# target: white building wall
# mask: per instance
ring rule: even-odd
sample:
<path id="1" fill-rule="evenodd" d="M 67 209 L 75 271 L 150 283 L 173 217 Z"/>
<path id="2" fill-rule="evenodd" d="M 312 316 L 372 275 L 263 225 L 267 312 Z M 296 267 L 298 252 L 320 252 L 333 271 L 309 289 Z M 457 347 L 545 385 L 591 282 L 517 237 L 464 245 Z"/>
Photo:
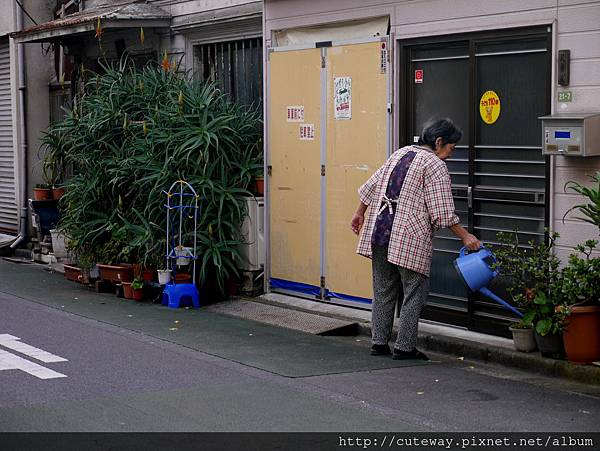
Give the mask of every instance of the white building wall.
<path id="1" fill-rule="evenodd" d="M 556 72 L 557 50 L 571 49 L 571 77 L 570 86 L 563 88 L 558 86 L 553 75 L 552 98 L 552 112 L 600 112 L 600 1 L 594 0 L 460 0 L 331 0 L 324 2 L 305 0 L 265 0 L 264 10 L 265 22 L 265 38 L 269 46 L 273 30 L 308 26 L 380 16 L 390 16 L 391 31 L 396 39 L 400 39 L 550 24 L 554 31 L 555 39 L 553 72 Z M 573 246 L 587 239 L 598 238 L 598 231 L 595 227 L 574 219 L 562 219 L 565 212 L 570 206 L 580 203 L 583 199 L 577 195 L 564 193 L 563 187 L 567 180 L 588 181 L 586 175 L 600 169 L 600 157 L 577 158 L 556 156 L 551 159 L 551 227 L 561 234 L 558 251 L 562 258 L 567 256 Z M 558 90 L 570 90 L 573 94 L 573 102 L 558 104 L 557 98 Z M 396 70 L 395 79 L 396 87 L 401 81 Z M 394 123 L 398 124 L 403 118 L 395 116 Z"/>
<path id="2" fill-rule="evenodd" d="M 559 0 L 557 11 L 557 50 L 571 49 L 571 71 L 570 86 L 563 89 L 570 90 L 573 94 L 573 103 L 556 104 L 556 112 L 600 112 L 600 2 L 588 0 Z M 566 211 L 572 206 L 582 202 L 582 198 L 572 193 L 565 193 L 563 188 L 566 181 L 573 180 L 589 184 L 588 174 L 600 169 L 600 157 L 582 158 L 556 156 L 554 160 L 553 176 L 554 186 L 554 217 L 553 228 L 561 234 L 559 253 L 564 259 L 569 253 L 571 247 L 587 239 L 599 238 L 597 229 L 593 225 L 572 219 L 562 219 Z M 562 89 L 555 86 L 555 91 Z"/>

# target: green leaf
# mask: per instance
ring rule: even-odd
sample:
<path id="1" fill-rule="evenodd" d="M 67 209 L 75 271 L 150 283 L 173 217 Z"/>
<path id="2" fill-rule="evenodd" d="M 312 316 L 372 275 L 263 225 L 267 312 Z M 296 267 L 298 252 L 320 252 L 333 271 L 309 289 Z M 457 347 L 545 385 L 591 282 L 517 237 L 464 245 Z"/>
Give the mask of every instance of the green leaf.
<path id="1" fill-rule="evenodd" d="M 549 318 L 543 318 L 538 321 L 535 328 L 538 334 L 542 335 L 543 336 L 547 335 L 550 330 L 552 326 L 552 320 Z"/>

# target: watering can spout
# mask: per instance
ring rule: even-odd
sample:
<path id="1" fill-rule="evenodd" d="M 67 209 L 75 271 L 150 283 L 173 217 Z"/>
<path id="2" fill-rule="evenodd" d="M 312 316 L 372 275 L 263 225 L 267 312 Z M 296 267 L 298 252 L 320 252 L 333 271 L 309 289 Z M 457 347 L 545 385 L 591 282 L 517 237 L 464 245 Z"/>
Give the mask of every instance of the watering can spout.
<path id="1" fill-rule="evenodd" d="M 479 289 L 480 293 L 490 298 L 496 302 L 502 305 L 514 313 L 520 318 L 522 318 L 523 314 L 518 310 L 507 302 L 495 295 L 495 294 L 485 287 L 483 287 Z"/>

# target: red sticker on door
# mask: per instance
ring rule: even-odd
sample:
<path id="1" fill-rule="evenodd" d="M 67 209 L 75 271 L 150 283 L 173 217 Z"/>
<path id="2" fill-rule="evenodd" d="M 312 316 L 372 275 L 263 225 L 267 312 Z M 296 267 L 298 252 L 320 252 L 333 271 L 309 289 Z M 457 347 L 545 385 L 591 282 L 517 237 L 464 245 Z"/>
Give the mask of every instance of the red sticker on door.
<path id="1" fill-rule="evenodd" d="M 419 69 L 415 70 L 415 80 L 414 82 L 419 84 L 423 83 L 423 71 L 422 69 Z"/>

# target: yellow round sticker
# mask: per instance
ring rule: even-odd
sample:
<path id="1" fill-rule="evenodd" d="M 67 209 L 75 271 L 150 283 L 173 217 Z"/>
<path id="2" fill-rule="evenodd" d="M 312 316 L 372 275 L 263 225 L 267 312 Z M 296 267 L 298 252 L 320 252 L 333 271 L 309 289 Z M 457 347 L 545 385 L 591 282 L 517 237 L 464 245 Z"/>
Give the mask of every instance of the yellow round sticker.
<path id="1" fill-rule="evenodd" d="M 483 121 L 487 124 L 494 124 L 497 120 L 500 114 L 500 100 L 498 96 L 495 92 L 490 90 L 483 93 L 480 100 L 480 115 Z"/>

